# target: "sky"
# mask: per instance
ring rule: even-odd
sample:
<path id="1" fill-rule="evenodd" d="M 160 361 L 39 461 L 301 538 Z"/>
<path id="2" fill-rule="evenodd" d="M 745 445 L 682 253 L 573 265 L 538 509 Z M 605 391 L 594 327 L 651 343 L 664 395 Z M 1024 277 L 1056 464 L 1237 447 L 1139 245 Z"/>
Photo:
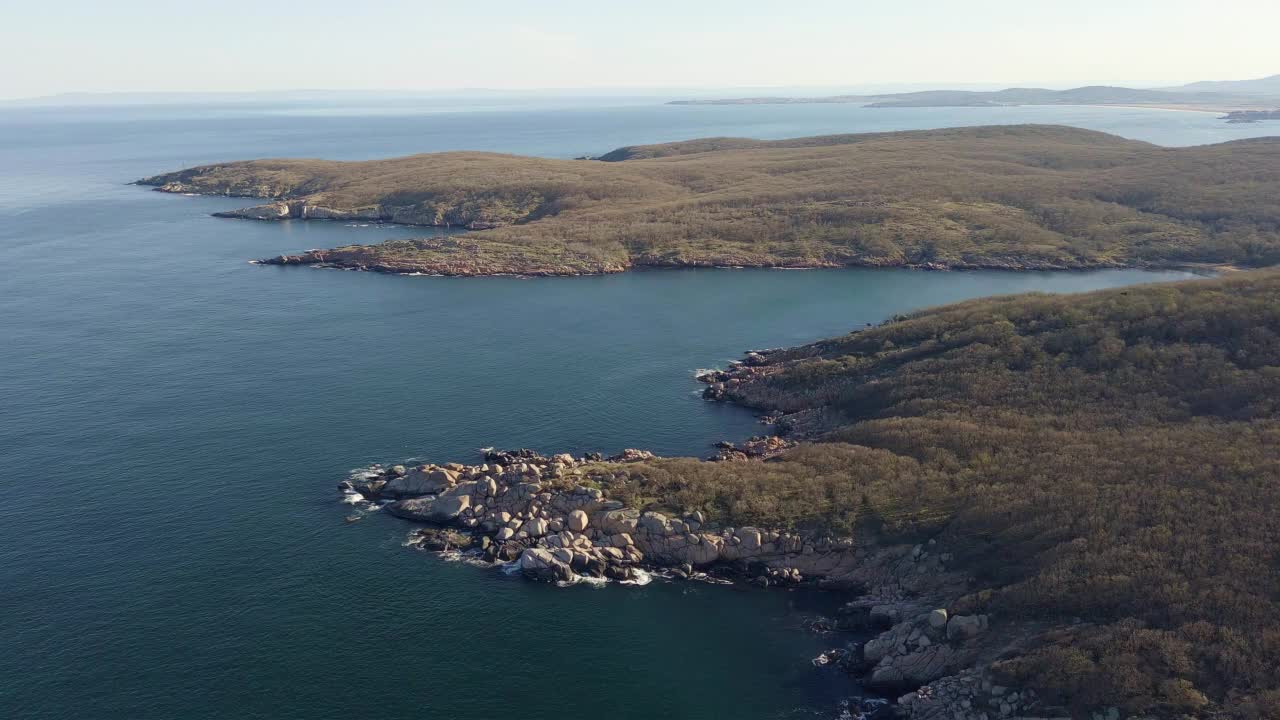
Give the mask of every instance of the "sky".
<path id="1" fill-rule="evenodd" d="M 566 0 L 350 0 L 174 2 L 123 0 L 0 0 L 0 98 L 10 99 L 72 92 L 253 91 L 305 88 L 398 90 L 688 87 L 692 88 L 982 84 L 1062 87 L 1085 84 L 1160 86 L 1210 79 L 1245 79 L 1280 73 L 1280 0 L 772 0 L 623 2 Z"/>

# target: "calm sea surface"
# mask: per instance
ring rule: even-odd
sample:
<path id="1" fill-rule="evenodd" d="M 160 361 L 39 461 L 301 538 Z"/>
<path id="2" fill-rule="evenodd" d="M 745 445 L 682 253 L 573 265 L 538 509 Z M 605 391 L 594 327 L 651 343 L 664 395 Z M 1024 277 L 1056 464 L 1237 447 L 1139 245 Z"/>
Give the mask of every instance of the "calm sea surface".
<path id="1" fill-rule="evenodd" d="M 563 157 L 601 153 L 618 145 L 716 135 L 770 137 L 1000 122 L 1063 122 L 1172 145 L 1212 142 L 1266 132 L 1267 126 L 1227 126 L 1207 114 L 1084 108 L 866 110 L 850 106 L 674 107 L 634 102 L 606 108 L 598 105 L 548 106 L 362 108 L 212 107 L 0 111 L 0 490 L 0 718 L 434 718 L 487 719 L 510 713 L 529 718 L 828 718 L 856 687 L 808 660 L 843 639 L 805 632 L 804 619 L 830 610 L 830 597 L 657 581 L 643 588 L 557 589 L 404 549 L 405 523 L 376 513 L 349 526 L 332 489 L 353 467 L 408 458 L 470 461 L 486 445 L 577 451 L 644 447 L 666 454 L 705 454 L 714 440 L 743 438 L 759 429 L 750 413 L 698 400 L 694 369 L 721 365 L 749 348 L 799 343 L 879 321 L 894 313 L 980 295 L 1030 290 L 1075 291 L 1184 277 L 1178 273 L 917 273 L 902 271 L 678 271 L 541 280 L 413 278 L 247 265 L 249 258 L 420 233 L 404 228 L 217 220 L 208 214 L 244 201 L 170 196 L 124 185 L 137 177 L 193 164 L 259 156 L 365 158 L 450 149 L 488 149 Z"/>

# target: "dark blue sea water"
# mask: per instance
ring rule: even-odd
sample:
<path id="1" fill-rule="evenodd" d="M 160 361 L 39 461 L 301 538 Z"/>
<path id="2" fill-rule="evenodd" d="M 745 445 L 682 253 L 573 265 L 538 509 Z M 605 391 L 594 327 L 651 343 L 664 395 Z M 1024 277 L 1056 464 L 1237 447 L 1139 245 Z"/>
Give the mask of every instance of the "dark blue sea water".
<path id="1" fill-rule="evenodd" d="M 556 589 L 404 549 L 405 523 L 376 514 L 349 526 L 332 489 L 353 467 L 411 457 L 468 461 L 482 445 L 531 446 L 545 451 L 647 448 L 666 454 L 707 452 L 715 440 L 748 436 L 759 429 L 750 413 L 698 400 L 693 370 L 722 364 L 748 348 L 792 344 L 850 330 L 909 309 L 980 295 L 1031 290 L 1074 291 L 1183 277 L 1178 273 L 917 273 L 901 271 L 679 271 L 540 280 L 415 278 L 247 265 L 247 258 L 408 235 L 407 228 L 217 220 L 208 214 L 244 201 L 162 195 L 124 184 L 140 176 L 199 163 L 254 156 L 373 157 L 443 149 L 496 149 L 564 157 L 601 152 L 621 144 L 714 135 L 780 136 L 983 122 L 1062 121 L 1176 145 L 1243 135 L 1203 114 L 1067 108 L 866 111 L 848 106 L 682 107 L 636 106 L 481 111 L 251 108 L 0 110 L 0 490 L 0 718 L 386 718 L 601 717 L 774 718 L 829 717 L 854 687 L 836 674 L 811 668 L 809 658 L 839 640 L 803 631 L 803 618 L 830 610 L 830 597 L 659 582 L 640 588 Z"/>

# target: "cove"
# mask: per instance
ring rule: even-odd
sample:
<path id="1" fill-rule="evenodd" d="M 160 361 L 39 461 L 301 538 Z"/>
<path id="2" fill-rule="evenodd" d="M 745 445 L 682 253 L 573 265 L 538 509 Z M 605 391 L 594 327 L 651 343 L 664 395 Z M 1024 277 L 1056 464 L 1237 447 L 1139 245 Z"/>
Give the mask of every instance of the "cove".
<path id="1" fill-rule="evenodd" d="M 0 707 L 12 718 L 488 718 L 515 711 L 528 718 L 561 717 L 572 710 L 601 718 L 828 718 L 856 687 L 808 662 L 835 640 L 804 631 L 804 620 L 829 611 L 834 598 L 683 583 L 556 589 L 402 548 L 410 524 L 378 514 L 350 525 L 333 489 L 354 467 L 412 459 L 475 462 L 478 448 L 493 445 L 575 453 L 641 447 L 666 455 L 706 455 L 717 440 L 740 440 L 762 430 L 750 412 L 701 400 L 693 372 L 737 359 L 746 349 L 797 344 L 863 327 L 898 313 L 975 296 L 1035 290 L 1069 292 L 1188 277 L 1178 272 L 1012 273 L 987 272 L 679 270 L 563 279 L 423 278 L 248 265 L 246 258 L 416 234 L 403 228 L 218 220 L 208 213 L 244 204 L 234 199 L 170 197 L 123 184 L 168 168 L 252 155 L 362 156 L 481 146 L 561 155 L 606 150 L 618 144 L 712 133 L 705 126 L 671 128 L 668 110 L 550 113 L 354 119 L 136 117 L 0 118 L 0 446 L 0 615 Z M 813 128 L 778 110 L 735 114 L 717 109 L 695 115 L 725 133 L 795 135 L 858 126 L 830 109 Z M 582 135 L 604 117 L 643 124 L 644 133 Z M 1174 134 L 1181 115 L 1134 114 L 1143 121 Z M 919 122 L 955 122 L 934 112 Z"/>

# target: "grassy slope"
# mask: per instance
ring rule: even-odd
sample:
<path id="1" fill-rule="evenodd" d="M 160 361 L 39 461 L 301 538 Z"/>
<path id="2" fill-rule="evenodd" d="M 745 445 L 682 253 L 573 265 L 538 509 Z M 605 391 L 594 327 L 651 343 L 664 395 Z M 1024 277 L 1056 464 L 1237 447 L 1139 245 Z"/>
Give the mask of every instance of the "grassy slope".
<path id="1" fill-rule="evenodd" d="M 444 153 L 378 161 L 263 160 L 208 166 L 144 179 L 167 190 L 262 197 L 404 222 L 494 228 L 447 243 L 396 241 L 377 246 L 344 248 L 295 260 L 388 270 L 469 274 L 528 270 L 541 274 L 619 271 L 634 266 L 905 266 L 1056 268 L 1223 263 L 1257 266 L 1280 262 L 1280 139 L 1263 139 L 1183 149 L 1163 148 L 1090 131 L 1050 126 L 1003 126 L 863 135 L 832 136 L 770 142 L 723 138 L 621 149 L 604 157 L 615 162 L 554 160 L 481 153 Z"/>
<path id="2" fill-rule="evenodd" d="M 1061 623 L 1039 650 L 1005 661 L 1000 670 L 1018 681 L 1055 692 L 1078 707 L 1116 707 L 1171 717 L 1226 707 L 1231 717 L 1275 717 L 1280 710 L 1280 437 L 1280 271 L 1258 271 L 1215 279 L 1112 290 L 1077 296 L 1026 295 L 973 301 L 919 313 L 851 335 L 773 354 L 768 365 L 729 394 L 747 405 L 793 412 L 820 409 L 841 418 L 835 430 L 766 464 L 664 460 L 632 468 L 631 500 L 679 509 L 700 508 L 727 525 L 755 524 L 940 539 L 979 580 L 977 590 L 960 604 L 1008 616 L 1033 616 Z"/>

